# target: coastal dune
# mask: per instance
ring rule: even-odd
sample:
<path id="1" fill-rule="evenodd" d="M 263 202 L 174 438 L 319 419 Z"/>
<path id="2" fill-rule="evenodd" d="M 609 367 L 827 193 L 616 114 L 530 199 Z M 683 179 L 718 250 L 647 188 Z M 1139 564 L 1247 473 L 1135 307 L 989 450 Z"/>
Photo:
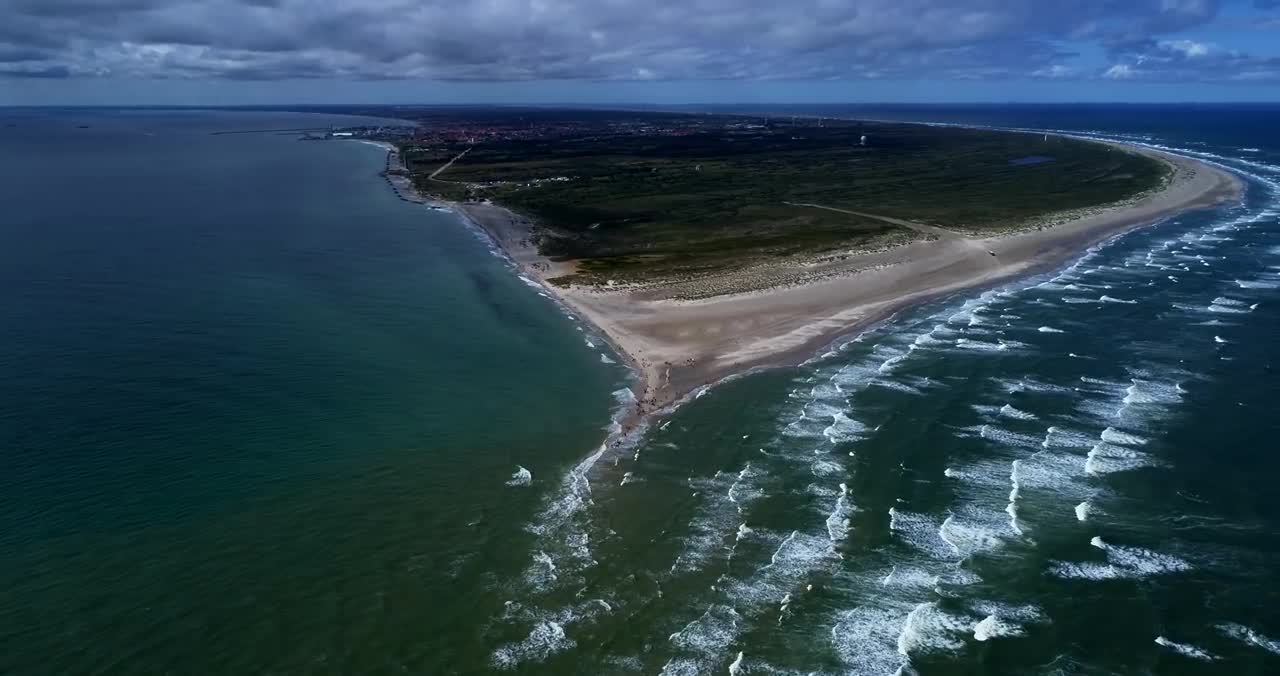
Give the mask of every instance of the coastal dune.
<path id="1" fill-rule="evenodd" d="M 996 237 L 978 238 L 955 234 L 917 241 L 888 250 L 849 256 L 821 274 L 750 291 L 685 301 L 652 289 L 611 289 L 556 286 L 546 281 L 568 271 L 565 265 L 539 256 L 531 236 L 531 224 L 523 217 L 494 204 L 460 204 L 455 206 L 489 234 L 525 273 L 538 278 L 567 305 L 597 326 L 638 373 L 636 412 L 629 424 L 674 405 L 701 387 L 753 368 L 797 364 L 842 335 L 859 330 L 911 305 L 968 289 L 988 286 L 1057 267 L 1089 247 L 1128 230 L 1191 209 L 1207 207 L 1240 197 L 1242 182 L 1225 170 L 1182 156 L 1126 145 L 1124 151 L 1144 153 L 1168 164 L 1172 173 L 1163 188 L 1130 202 L 1071 215 L 1054 224 Z"/>

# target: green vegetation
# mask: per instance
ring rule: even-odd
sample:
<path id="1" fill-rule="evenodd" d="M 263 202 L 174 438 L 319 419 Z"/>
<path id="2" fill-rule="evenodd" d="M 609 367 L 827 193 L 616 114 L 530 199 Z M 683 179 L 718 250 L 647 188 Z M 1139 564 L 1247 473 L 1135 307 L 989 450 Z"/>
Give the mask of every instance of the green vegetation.
<path id="1" fill-rule="evenodd" d="M 602 117 L 583 128 L 549 138 L 504 138 L 482 141 L 435 180 L 428 176 L 470 144 L 445 142 L 426 149 L 407 146 L 406 157 L 421 190 L 450 199 L 491 199 L 534 218 L 544 229 L 540 248 L 553 257 L 577 260 L 582 281 L 694 274 L 732 269 L 767 260 L 837 255 L 853 249 L 885 246 L 923 236 L 916 231 L 878 219 L 789 204 L 808 203 L 933 225 L 964 232 L 992 233 L 1023 226 L 1054 213 L 1117 202 L 1161 185 L 1167 170 L 1159 161 L 1099 144 L 1039 135 L 902 124 L 806 120 L 773 123 L 757 118 L 620 114 L 626 121 Z"/>

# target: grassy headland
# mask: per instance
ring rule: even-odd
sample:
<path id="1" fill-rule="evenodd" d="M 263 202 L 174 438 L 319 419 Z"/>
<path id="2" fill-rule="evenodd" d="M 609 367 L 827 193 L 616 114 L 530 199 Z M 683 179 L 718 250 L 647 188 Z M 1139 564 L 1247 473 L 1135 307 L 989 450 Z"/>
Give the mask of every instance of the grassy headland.
<path id="1" fill-rule="evenodd" d="M 1121 202 L 1162 186 L 1169 172 L 1165 162 L 1110 146 L 1053 136 L 931 126 L 837 120 L 556 111 L 497 114 L 482 123 L 531 131 L 424 143 L 403 141 L 404 155 L 419 191 L 451 200 L 493 200 L 535 220 L 540 252 L 558 261 L 574 261 L 574 273 L 555 279 L 558 284 L 644 283 L 714 274 L 771 263 L 798 264 L 827 260 L 938 236 L 927 225 L 958 234 L 985 236 L 1035 226 L 1059 214 Z"/>

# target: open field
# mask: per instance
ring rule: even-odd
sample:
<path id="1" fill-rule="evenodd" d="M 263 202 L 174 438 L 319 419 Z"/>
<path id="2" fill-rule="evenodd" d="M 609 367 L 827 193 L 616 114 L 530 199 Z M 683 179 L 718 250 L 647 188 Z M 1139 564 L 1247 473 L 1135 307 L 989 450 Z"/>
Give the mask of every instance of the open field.
<path id="1" fill-rule="evenodd" d="M 556 279 L 557 284 L 647 283 L 721 274 L 759 265 L 821 262 L 934 237 L 924 225 L 981 237 L 1034 226 L 1057 214 L 1121 202 L 1158 188 L 1167 180 L 1168 166 L 1158 160 L 1110 146 L 1058 137 L 942 127 L 849 121 L 619 113 L 612 117 L 596 112 L 580 121 L 572 111 L 530 122 L 553 130 L 543 134 L 403 146 L 419 190 L 450 200 L 489 199 L 534 219 L 541 252 L 557 261 L 575 261 L 574 273 Z M 446 171 L 431 174 L 469 147 Z"/>

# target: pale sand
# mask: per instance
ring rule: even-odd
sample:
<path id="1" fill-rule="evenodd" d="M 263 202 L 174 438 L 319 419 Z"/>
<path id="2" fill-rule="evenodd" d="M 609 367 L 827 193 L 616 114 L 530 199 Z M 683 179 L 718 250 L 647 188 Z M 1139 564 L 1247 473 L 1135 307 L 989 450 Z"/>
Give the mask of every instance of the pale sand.
<path id="1" fill-rule="evenodd" d="M 539 255 L 529 239 L 529 221 L 501 207 L 488 204 L 454 204 L 496 241 L 525 273 L 540 280 L 568 306 L 599 328 L 638 373 L 636 411 L 624 423 L 624 433 L 651 415 L 671 408 L 702 386 L 757 367 L 799 364 L 841 336 L 861 329 L 913 304 L 971 288 L 988 286 L 1058 267 L 1089 247 L 1125 231 L 1191 209 L 1207 207 L 1240 197 L 1243 184 L 1231 173 L 1183 156 L 1125 146 L 1125 150 L 1145 153 L 1173 164 L 1174 174 L 1164 189 L 1127 204 L 1104 208 L 1049 227 L 990 238 L 972 238 L 954 234 L 912 243 L 884 251 L 852 256 L 829 266 L 814 282 L 812 273 L 772 288 L 690 301 L 674 300 L 653 289 L 624 291 L 556 287 L 544 281 L 567 270 Z M 766 276 L 771 280 L 779 279 L 776 269 Z"/>

